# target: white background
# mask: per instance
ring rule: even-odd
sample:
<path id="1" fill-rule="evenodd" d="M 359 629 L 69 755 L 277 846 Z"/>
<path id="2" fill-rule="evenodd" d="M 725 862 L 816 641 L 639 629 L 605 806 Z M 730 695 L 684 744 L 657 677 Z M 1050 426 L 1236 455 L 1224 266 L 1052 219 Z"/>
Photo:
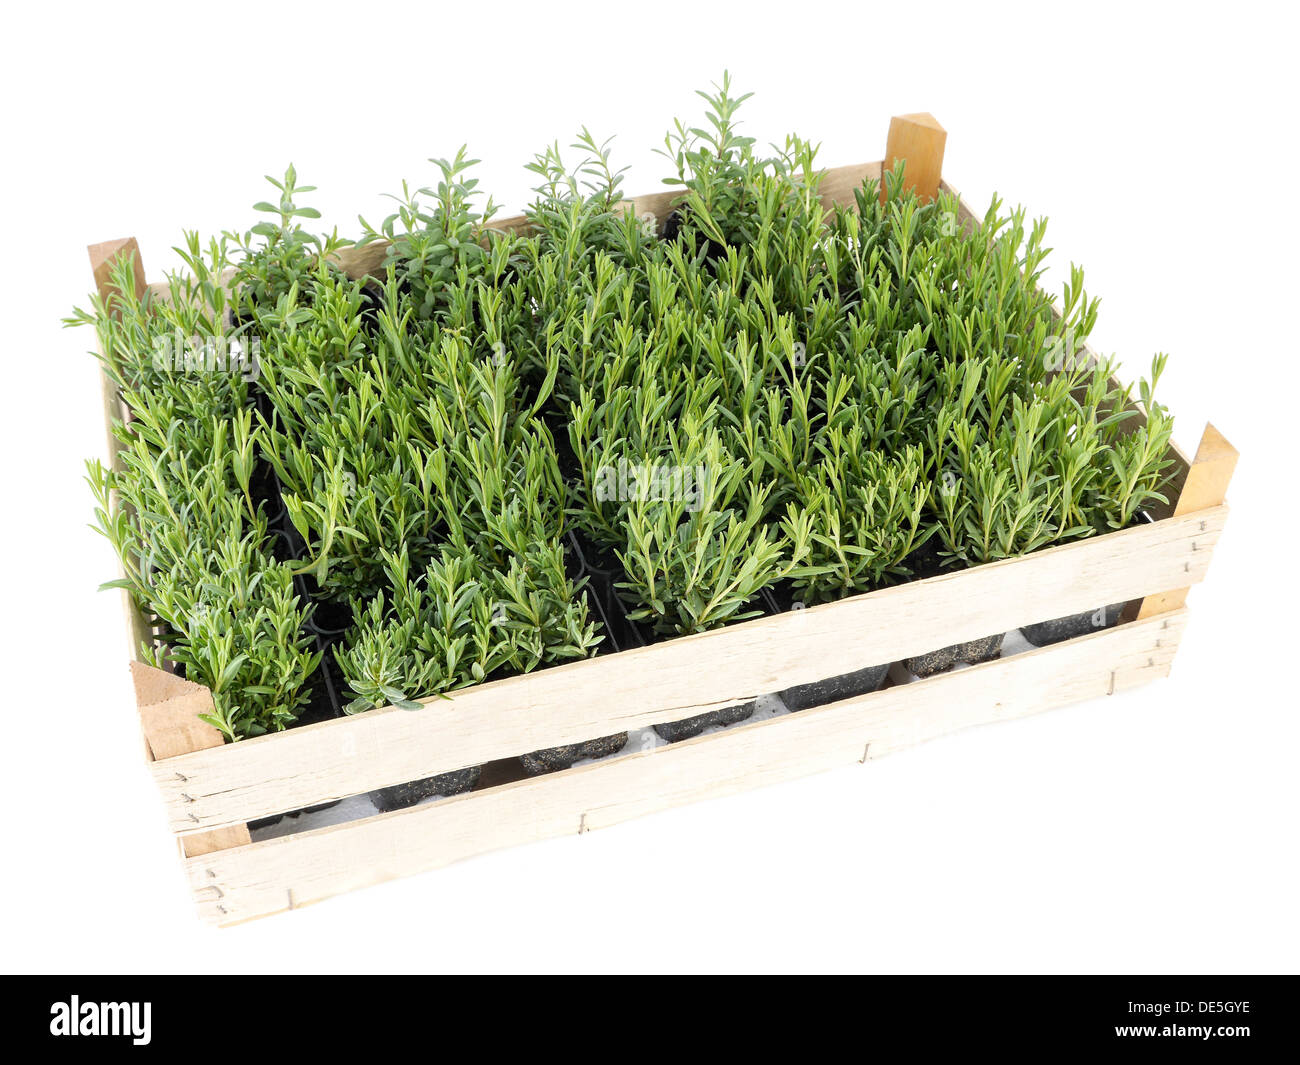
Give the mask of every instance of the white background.
<path id="1" fill-rule="evenodd" d="M 1297 701 L 1295 691 L 1296 81 L 1285 5 L 1087 4 L 1061 11 L 1043 4 L 589 5 L 388 5 L 23 5 L 3 65 L 5 386 L 3 809 L 3 968 L 20 971 L 471 970 L 1294 971 L 1297 967 Z M 94 593 L 115 567 L 107 544 L 86 528 L 91 506 L 80 463 L 104 448 L 92 334 L 58 325 L 91 286 L 86 243 L 135 234 L 151 278 L 172 265 L 181 228 L 244 227 L 287 161 L 322 190 L 312 202 L 346 233 L 385 212 L 379 193 L 434 177 L 426 161 L 468 141 L 508 215 L 523 206 L 530 180 L 521 165 L 552 138 L 567 143 L 581 124 L 616 140 L 631 192 L 655 191 L 665 168 L 651 153 L 674 116 L 699 116 L 694 96 L 727 66 L 748 91 L 747 130 L 767 142 L 792 129 L 821 142 L 826 166 L 880 158 L 890 115 L 928 109 L 950 130 L 944 174 L 982 209 L 994 191 L 1051 219 L 1055 288 L 1070 260 L 1087 264 L 1089 290 L 1104 297 L 1095 344 L 1141 374 L 1156 349 L 1172 353 L 1163 393 L 1189 450 L 1210 417 L 1243 454 L 1230 497 L 1235 509 L 1170 679 L 1125 695 L 960 735 L 871 764 L 484 858 L 226 931 L 196 922 L 159 801 L 142 763 L 117 593 Z"/>

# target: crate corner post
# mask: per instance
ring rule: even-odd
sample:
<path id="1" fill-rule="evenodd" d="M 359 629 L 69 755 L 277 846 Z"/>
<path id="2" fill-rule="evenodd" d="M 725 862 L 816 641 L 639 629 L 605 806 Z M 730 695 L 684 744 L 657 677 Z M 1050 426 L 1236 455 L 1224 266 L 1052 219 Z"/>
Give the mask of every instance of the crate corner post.
<path id="1" fill-rule="evenodd" d="M 150 757 L 154 762 L 223 745 L 224 737 L 217 728 L 202 720 L 199 715 L 212 712 L 214 706 L 212 693 L 208 688 L 142 662 L 133 661 L 131 670 L 140 721 Z M 183 855 L 188 858 L 250 843 L 251 839 L 247 825 L 237 824 L 183 836 L 180 841 Z"/>
<path id="2" fill-rule="evenodd" d="M 1196 452 L 1187 469 L 1187 473 L 1178 496 L 1173 503 L 1173 516 L 1182 517 L 1200 511 L 1225 505 L 1227 491 L 1240 454 L 1212 423 L 1207 423 Z M 1136 613 L 1136 619 L 1141 620 L 1184 607 L 1190 586 L 1150 595 L 1144 598 Z"/>
<path id="3" fill-rule="evenodd" d="M 111 282 L 112 271 L 117 261 L 124 256 L 131 259 L 136 291 L 140 295 L 148 288 L 138 242 L 134 236 L 91 244 L 87 247 L 97 292 L 106 301 L 117 291 Z"/>
<path id="4" fill-rule="evenodd" d="M 915 191 L 924 202 L 932 201 L 939 194 L 947 132 L 933 115 L 926 111 L 891 117 L 881 178 L 880 193 L 883 201 L 887 194 L 888 174 L 901 159 L 904 163 L 903 189 Z"/>

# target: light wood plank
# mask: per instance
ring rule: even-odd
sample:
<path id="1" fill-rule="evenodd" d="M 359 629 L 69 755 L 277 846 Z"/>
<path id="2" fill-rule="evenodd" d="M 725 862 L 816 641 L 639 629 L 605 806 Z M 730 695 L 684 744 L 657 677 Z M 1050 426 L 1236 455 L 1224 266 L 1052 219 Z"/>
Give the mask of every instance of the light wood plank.
<path id="1" fill-rule="evenodd" d="M 1213 537 L 1226 519 L 1226 510 L 1218 508 L 1008 560 L 650 646 L 477 686 L 413 712 L 386 708 L 158 762 L 153 767 L 174 831 L 183 832 L 254 819 L 462 767 L 669 720 L 868 665 L 891 662 L 943 646 L 1177 587 L 1200 578 L 1208 564 Z"/>
<path id="2" fill-rule="evenodd" d="M 186 869 L 202 917 L 217 924 L 232 924 L 308 904 L 347 891 L 423 871 L 492 850 L 612 825 L 630 818 L 882 756 L 966 727 L 1007 720 L 1130 688 L 1167 674 L 1187 617 L 1183 610 L 988 664 L 660 748 L 406 810 L 262 842 L 186 861 Z"/>

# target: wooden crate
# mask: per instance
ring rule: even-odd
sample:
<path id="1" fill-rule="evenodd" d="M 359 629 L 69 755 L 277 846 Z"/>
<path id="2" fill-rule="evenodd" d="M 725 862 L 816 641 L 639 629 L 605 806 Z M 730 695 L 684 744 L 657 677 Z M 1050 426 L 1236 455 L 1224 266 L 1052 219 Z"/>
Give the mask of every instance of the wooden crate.
<path id="1" fill-rule="evenodd" d="M 125 592 L 135 685 L 146 749 L 202 917 L 223 926 L 259 917 L 498 848 L 606 826 L 646 813 L 873 758 L 968 726 L 1001 721 L 1128 689 L 1167 675 L 1187 622 L 1186 589 L 1204 578 L 1228 513 L 1223 499 L 1237 452 L 1209 425 L 1192 461 L 1176 450 L 1172 500 L 1147 524 L 1013 559 L 466 689 L 414 713 L 389 707 L 232 744 L 194 716 L 212 704 L 209 690 L 143 664 L 137 651 L 149 628 Z M 793 714 L 781 715 L 534 778 L 502 772 L 519 754 L 700 714 L 781 689 L 1120 601 L 1131 602 L 1122 624 L 1109 630 Z M 247 824 L 254 820 L 485 762 L 492 763 L 476 791 L 407 809 L 252 843 Z M 893 120 L 885 161 L 827 171 L 822 191 L 827 202 L 849 202 L 862 181 L 903 157 L 919 192 L 954 191 L 939 178 L 944 136 L 934 119 L 921 114 Z M 135 241 L 93 245 L 90 255 L 102 290 L 112 258 L 135 253 L 138 280 L 144 282 Z M 377 269 L 385 249 L 372 246 L 339 256 L 352 277 Z M 630 200 L 630 207 L 664 220 L 676 192 Z M 105 376 L 106 413 L 122 416 L 118 397 Z M 962 224 L 978 225 L 978 217 L 962 202 Z"/>

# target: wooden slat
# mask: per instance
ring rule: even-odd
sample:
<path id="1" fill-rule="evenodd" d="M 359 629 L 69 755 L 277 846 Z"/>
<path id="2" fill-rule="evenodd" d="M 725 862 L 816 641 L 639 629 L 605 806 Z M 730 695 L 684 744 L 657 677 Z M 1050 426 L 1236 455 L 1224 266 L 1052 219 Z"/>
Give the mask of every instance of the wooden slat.
<path id="1" fill-rule="evenodd" d="M 1167 674 L 1187 617 L 1183 610 L 980 666 L 676 744 L 406 810 L 262 842 L 186 861 L 186 870 L 203 918 L 218 924 L 232 924 L 322 900 L 336 894 L 429 869 L 492 850 L 610 825 L 647 813 L 730 794 L 878 757 L 969 726 L 1007 720 L 1130 688 Z"/>
<path id="2" fill-rule="evenodd" d="M 1193 514 L 1224 503 L 1228 487 L 1238 460 L 1238 452 L 1213 425 L 1207 423 L 1195 457 L 1186 474 L 1184 482 L 1179 488 L 1174 509 L 1175 515 Z M 1146 618 L 1178 608 L 1185 603 L 1189 587 L 1182 588 L 1147 596 L 1137 613 L 1138 618 Z"/>
<path id="3" fill-rule="evenodd" d="M 1226 519 L 1226 509 L 1218 508 L 1004 561 L 646 647 L 485 684 L 428 704 L 418 713 L 386 708 L 155 763 L 153 771 L 167 803 L 170 825 L 177 833 L 254 819 L 462 767 L 692 715 L 705 709 L 873 664 L 895 661 L 943 646 L 1181 586 L 1200 577 L 1208 565 L 1213 537 Z"/>

